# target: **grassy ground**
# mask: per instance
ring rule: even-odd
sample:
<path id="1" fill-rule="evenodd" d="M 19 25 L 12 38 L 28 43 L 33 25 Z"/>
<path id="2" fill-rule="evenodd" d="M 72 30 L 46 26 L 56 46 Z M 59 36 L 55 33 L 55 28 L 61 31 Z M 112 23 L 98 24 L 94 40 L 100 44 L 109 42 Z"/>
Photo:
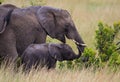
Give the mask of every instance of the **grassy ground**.
<path id="1" fill-rule="evenodd" d="M 23 73 L 20 71 L 16 73 L 9 68 L 5 70 L 2 67 L 0 70 L 0 82 L 119 82 L 120 80 L 120 72 L 112 73 L 113 72 L 108 72 L 108 70 L 106 69 L 104 69 L 94 72 L 90 69 L 84 69 L 80 71 L 74 70 L 73 71 L 67 70 L 53 70 L 47 71 L 44 69 L 43 69 L 40 71 L 35 71 L 33 70 L 28 74 Z"/>
<path id="2" fill-rule="evenodd" d="M 111 25 L 115 22 L 118 21 L 120 21 L 120 10 L 119 12 L 120 4 L 120 0 L 44 0 L 40 0 L 42 1 L 42 5 L 46 5 L 64 9 L 68 10 L 71 14 L 77 28 L 79 32 L 86 44 L 90 47 L 94 48 L 95 39 L 94 41 L 95 33 L 96 28 L 97 30 L 97 25 L 99 21 L 102 21 Z M 114 73 L 108 73 L 106 68 L 102 70 L 95 72 L 95 73 L 90 70 L 86 69 L 79 71 L 74 70 L 74 71 L 67 70 L 65 71 L 55 70 L 47 72 L 44 70 L 37 72 L 33 71 L 29 74 L 27 75 L 23 74 L 25 73 L 19 72 L 17 74 L 12 71 L 8 69 L 4 71 L 2 67 L 0 70 L 0 82 L 119 82 L 120 78 L 120 72 Z M 16 5 L 19 7 L 29 6 L 30 5 L 29 1 L 31 0 L 3 0 L 6 1 L 3 3 L 11 3 Z M 39 0 L 32 0 L 36 4 L 37 4 Z M 69 44 L 73 45 L 71 41 L 68 40 L 68 44 Z M 49 39 L 48 40 L 49 42 Z"/>

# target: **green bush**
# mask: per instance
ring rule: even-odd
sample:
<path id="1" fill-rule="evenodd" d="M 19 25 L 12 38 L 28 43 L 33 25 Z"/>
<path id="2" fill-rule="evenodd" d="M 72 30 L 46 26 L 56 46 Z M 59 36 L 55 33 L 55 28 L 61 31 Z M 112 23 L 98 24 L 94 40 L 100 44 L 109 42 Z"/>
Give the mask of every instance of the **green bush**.
<path id="1" fill-rule="evenodd" d="M 107 61 L 115 49 L 113 42 L 114 40 L 114 29 L 111 27 L 107 25 L 104 25 L 104 24 L 100 22 L 99 25 L 98 23 L 99 28 L 96 32 L 96 48 L 99 52 L 100 58 L 101 56 L 102 61 Z"/>
<path id="2" fill-rule="evenodd" d="M 111 56 L 109 60 L 109 66 L 112 66 L 115 65 L 113 66 L 120 65 L 120 54 L 115 52 L 111 55 Z"/>
<path id="3" fill-rule="evenodd" d="M 96 54 L 95 50 L 94 50 L 90 48 L 85 48 L 83 55 L 80 57 L 80 59 L 85 66 L 85 67 L 89 67 L 95 63 L 95 58 L 97 54 Z M 86 60 L 86 58 L 87 58 L 87 59 Z M 76 61 L 76 63 L 77 63 L 77 62 Z"/>
<path id="4" fill-rule="evenodd" d="M 98 30 L 96 30 L 96 38 L 95 36 L 96 44 L 96 48 L 98 51 L 98 57 L 100 61 L 99 60 L 98 64 L 95 64 L 99 67 L 103 67 L 107 65 L 109 66 L 107 67 L 117 68 L 120 64 L 120 56 L 119 56 L 120 54 L 117 49 L 118 45 L 116 45 L 117 39 L 116 37 L 119 35 L 120 27 L 120 23 L 116 23 L 112 26 L 108 26 L 107 24 L 104 24 L 100 22 L 98 25 L 99 29 L 98 27 Z"/>
<path id="5" fill-rule="evenodd" d="M 114 27 L 109 26 L 106 24 L 104 24 L 100 22 L 99 25 L 98 23 L 99 28 L 96 32 L 96 38 L 95 36 L 96 42 L 96 49 L 98 50 L 99 54 L 99 55 L 101 58 L 101 59 L 103 62 L 108 61 L 111 56 L 116 50 L 117 47 L 114 41 L 115 41 L 115 39 L 119 31 L 120 27 L 120 23 L 117 23 L 112 26 Z"/>

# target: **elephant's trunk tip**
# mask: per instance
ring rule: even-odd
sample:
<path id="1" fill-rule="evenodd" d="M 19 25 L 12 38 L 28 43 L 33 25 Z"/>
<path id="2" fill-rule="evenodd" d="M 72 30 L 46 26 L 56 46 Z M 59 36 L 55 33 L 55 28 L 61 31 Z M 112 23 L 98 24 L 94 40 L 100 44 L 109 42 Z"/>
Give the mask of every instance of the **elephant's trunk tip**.
<path id="1" fill-rule="evenodd" d="M 82 53 L 81 48 L 80 50 L 79 46 L 77 46 L 78 50 L 78 56 L 80 57 Z"/>

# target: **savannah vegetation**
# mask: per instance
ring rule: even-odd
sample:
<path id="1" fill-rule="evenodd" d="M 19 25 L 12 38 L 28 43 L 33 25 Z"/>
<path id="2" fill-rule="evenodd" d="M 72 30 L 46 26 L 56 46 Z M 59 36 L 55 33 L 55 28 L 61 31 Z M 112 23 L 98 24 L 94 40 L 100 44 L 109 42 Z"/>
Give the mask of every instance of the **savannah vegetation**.
<path id="1" fill-rule="evenodd" d="M 87 45 L 87 47 L 82 55 L 83 56 L 78 59 L 73 61 L 66 62 L 68 61 L 62 62 L 58 62 L 56 69 L 48 71 L 44 69 L 40 70 L 31 70 L 29 74 L 26 74 L 21 71 L 21 67 L 17 73 L 10 67 L 6 69 L 4 69 L 4 65 L 1 66 L 0 71 L 0 82 L 51 82 L 119 82 L 120 78 L 120 48 L 119 50 L 120 44 L 119 45 L 120 39 L 120 35 L 119 37 L 120 31 L 120 10 L 119 12 L 120 5 L 120 1 L 118 0 L 0 0 L 1 2 L 6 3 L 10 3 L 15 5 L 19 7 L 24 7 L 32 5 L 45 5 L 68 10 L 70 12 L 74 22 L 81 36 Z M 74 45 L 72 41 L 68 40 L 67 39 L 67 44 L 71 45 L 72 48 L 77 52 L 76 46 Z M 49 37 L 48 36 L 47 41 L 48 42 L 60 42 L 56 40 Z M 88 62 L 83 62 L 83 58 L 89 58 Z"/>

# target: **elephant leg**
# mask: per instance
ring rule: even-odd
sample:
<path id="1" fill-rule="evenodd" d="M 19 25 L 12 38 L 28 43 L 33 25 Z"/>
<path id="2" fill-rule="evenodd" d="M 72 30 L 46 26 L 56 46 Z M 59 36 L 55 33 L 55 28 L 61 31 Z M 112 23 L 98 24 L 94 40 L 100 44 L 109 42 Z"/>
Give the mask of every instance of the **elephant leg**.
<path id="1" fill-rule="evenodd" d="M 7 56 L 4 58 L 10 62 L 15 62 L 16 58 L 17 60 L 18 54 L 16 48 L 14 46 L 12 47 L 13 46 L 7 48 L 7 53 L 6 51 Z"/>
<path id="2" fill-rule="evenodd" d="M 16 60 L 18 56 L 18 54 L 16 48 L 14 44 L 9 44 L 9 43 L 5 45 L 3 44 L 3 46 L 2 47 L 4 47 L 4 48 L 0 48 L 1 50 L 0 50 L 0 54 L 2 58 L 2 61 L 5 63 L 6 66 L 9 66 L 9 65 L 17 65 Z M 1 46 L 1 45 L 0 46 Z"/>
<path id="3" fill-rule="evenodd" d="M 28 72 L 32 69 L 33 65 L 34 67 L 33 60 L 27 60 L 29 61 L 24 61 L 23 64 L 24 71 Z"/>
<path id="4" fill-rule="evenodd" d="M 56 65 L 57 64 L 52 64 L 54 65 L 48 66 L 48 69 L 55 69 Z"/>
<path id="5" fill-rule="evenodd" d="M 4 46 L 6 50 L 3 51 L 5 51 L 4 56 L 4 61 L 6 65 L 6 66 L 13 65 L 17 66 L 17 61 L 16 63 L 18 55 L 15 45 L 16 44 L 12 44 L 10 43 Z"/>
<path id="6" fill-rule="evenodd" d="M 50 60 L 48 64 L 47 63 L 48 69 L 54 69 L 56 66 L 56 62 L 58 62 L 54 59 L 50 57 Z"/>

